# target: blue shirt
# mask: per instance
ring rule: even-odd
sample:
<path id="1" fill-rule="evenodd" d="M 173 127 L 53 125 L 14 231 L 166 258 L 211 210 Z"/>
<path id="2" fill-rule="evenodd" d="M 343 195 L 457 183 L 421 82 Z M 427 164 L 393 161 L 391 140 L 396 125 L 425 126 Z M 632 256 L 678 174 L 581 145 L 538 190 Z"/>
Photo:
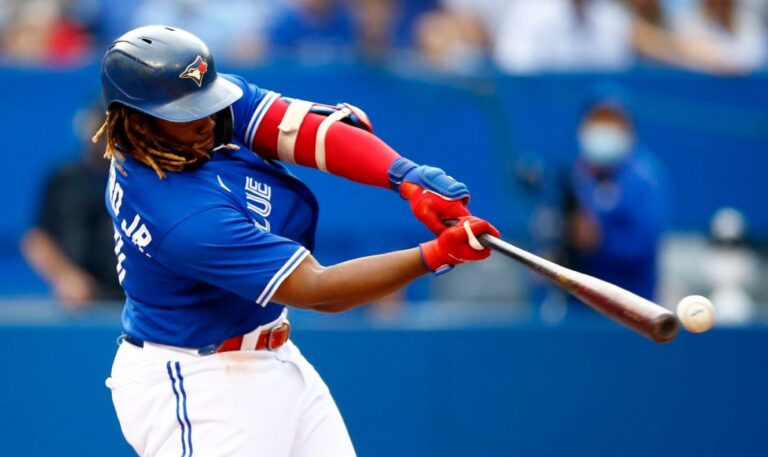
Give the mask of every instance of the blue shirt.
<path id="1" fill-rule="evenodd" d="M 653 299 L 657 280 L 657 248 L 666 220 L 668 193 L 663 170 L 651 155 L 640 150 L 632 154 L 629 159 L 615 170 L 610 178 L 603 181 L 597 180 L 582 162 L 578 164 L 572 177 L 572 188 L 577 202 L 598 224 L 601 235 L 600 245 L 593 251 L 587 252 L 579 251 L 574 254 L 574 267 L 580 271 L 618 285 L 648 299 Z"/>
<path id="2" fill-rule="evenodd" d="M 129 157 L 123 162 L 124 175 L 112 165 L 106 196 L 108 210 L 114 222 L 118 276 L 127 296 L 121 325 L 126 334 L 151 342 L 182 347 L 197 348 L 220 343 L 231 337 L 244 334 L 279 317 L 285 307 L 271 302 L 272 296 L 282 282 L 313 248 L 318 209 L 317 202 L 310 190 L 281 165 L 264 159 L 247 148 L 268 106 L 279 95 L 258 88 L 235 76 L 225 76 L 243 89 L 244 95 L 232 106 L 234 117 L 234 142 L 241 150 L 219 150 L 204 165 L 178 173 L 170 172 L 162 181 L 153 170 Z"/>
<path id="3" fill-rule="evenodd" d="M 320 13 L 314 13 L 298 8 L 289 9 L 283 16 L 278 18 L 270 34 L 270 40 L 272 47 L 279 51 L 292 51 L 308 58 L 320 59 L 338 56 L 339 52 L 346 50 L 351 52 L 355 38 L 353 19 L 349 9 L 341 6 L 332 6 L 327 11 Z"/>

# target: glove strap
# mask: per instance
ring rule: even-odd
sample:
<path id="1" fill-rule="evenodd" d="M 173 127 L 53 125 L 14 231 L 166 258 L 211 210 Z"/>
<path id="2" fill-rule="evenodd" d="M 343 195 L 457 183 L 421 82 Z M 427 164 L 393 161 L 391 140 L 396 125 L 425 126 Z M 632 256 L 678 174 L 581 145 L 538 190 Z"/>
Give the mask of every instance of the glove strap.
<path id="1" fill-rule="evenodd" d="M 407 159 L 400 157 L 393 162 L 388 171 L 388 176 L 391 188 L 402 196 L 400 187 L 403 182 L 412 182 L 422 189 L 430 191 L 446 200 L 465 200 L 465 203 L 469 201 L 469 192 L 466 186 L 447 175 L 442 169 L 423 165 L 419 166 Z"/>
<path id="2" fill-rule="evenodd" d="M 445 263 L 440 259 L 441 255 L 440 255 L 437 241 L 433 240 L 419 245 L 420 252 L 423 262 L 427 269 L 437 276 L 449 272 L 455 267 L 446 261 Z"/>
<path id="3" fill-rule="evenodd" d="M 390 186 L 394 191 L 400 194 L 400 187 L 406 174 L 417 167 L 415 163 L 403 157 L 398 157 L 391 165 L 388 171 L 388 175 Z"/>

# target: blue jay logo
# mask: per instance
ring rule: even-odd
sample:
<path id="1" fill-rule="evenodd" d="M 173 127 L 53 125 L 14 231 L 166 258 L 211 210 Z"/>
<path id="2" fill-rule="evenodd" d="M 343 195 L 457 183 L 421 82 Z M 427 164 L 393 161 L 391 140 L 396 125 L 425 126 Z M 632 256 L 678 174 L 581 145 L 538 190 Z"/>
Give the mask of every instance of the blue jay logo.
<path id="1" fill-rule="evenodd" d="M 208 71 L 208 64 L 202 57 L 198 55 L 194 61 L 189 65 L 186 68 L 179 76 L 179 78 L 184 79 L 191 79 L 201 88 L 204 74 Z"/>

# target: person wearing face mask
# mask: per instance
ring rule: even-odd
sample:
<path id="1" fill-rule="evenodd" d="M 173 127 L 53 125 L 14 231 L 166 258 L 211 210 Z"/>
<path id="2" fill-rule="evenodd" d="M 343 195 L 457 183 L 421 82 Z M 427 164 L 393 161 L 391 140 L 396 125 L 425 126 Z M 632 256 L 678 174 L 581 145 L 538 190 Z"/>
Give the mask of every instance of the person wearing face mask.
<path id="1" fill-rule="evenodd" d="M 657 281 L 656 267 L 658 246 L 665 225 L 667 192 L 662 167 L 649 152 L 641 147 L 630 115 L 622 101 L 616 98 L 601 98 L 590 103 L 582 116 L 577 135 L 580 153 L 569 181 L 570 196 L 566 219 L 566 252 L 572 268 L 616 284 L 648 299 L 653 299 Z"/>

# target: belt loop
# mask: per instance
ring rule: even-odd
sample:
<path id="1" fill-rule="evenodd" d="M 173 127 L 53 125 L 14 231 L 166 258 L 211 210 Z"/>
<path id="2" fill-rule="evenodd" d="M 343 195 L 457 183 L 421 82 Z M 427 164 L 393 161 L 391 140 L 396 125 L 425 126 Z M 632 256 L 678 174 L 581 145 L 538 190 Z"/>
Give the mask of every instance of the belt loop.
<path id="1" fill-rule="evenodd" d="M 258 329 L 251 332 L 244 335 L 243 334 L 240 350 L 253 350 L 256 348 L 259 337 L 259 335 L 263 332 Z"/>
<path id="2" fill-rule="evenodd" d="M 271 351 L 274 349 L 273 346 L 273 333 L 276 329 L 281 328 L 282 328 L 284 324 L 280 324 L 279 326 L 274 327 L 268 331 L 267 338 L 267 350 Z"/>

